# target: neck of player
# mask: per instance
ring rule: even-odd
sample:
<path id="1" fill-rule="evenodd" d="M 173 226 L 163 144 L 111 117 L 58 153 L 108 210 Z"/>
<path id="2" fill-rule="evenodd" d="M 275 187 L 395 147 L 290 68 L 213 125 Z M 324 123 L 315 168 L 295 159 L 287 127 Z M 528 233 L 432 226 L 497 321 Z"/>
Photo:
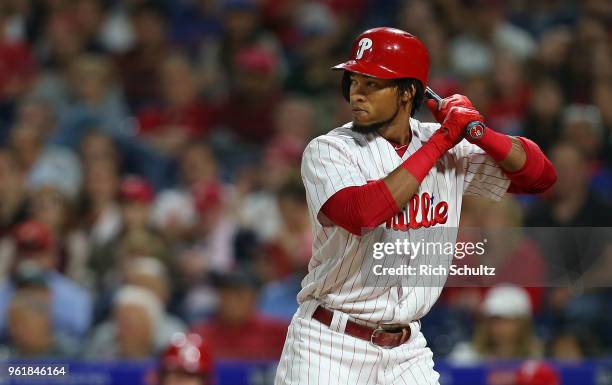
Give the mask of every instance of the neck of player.
<path id="1" fill-rule="evenodd" d="M 396 113 L 394 118 L 378 130 L 378 134 L 392 142 L 401 145 L 409 144 L 412 138 L 412 134 L 410 126 L 411 108 L 411 103 L 399 103 L 398 108 L 398 112 Z"/>

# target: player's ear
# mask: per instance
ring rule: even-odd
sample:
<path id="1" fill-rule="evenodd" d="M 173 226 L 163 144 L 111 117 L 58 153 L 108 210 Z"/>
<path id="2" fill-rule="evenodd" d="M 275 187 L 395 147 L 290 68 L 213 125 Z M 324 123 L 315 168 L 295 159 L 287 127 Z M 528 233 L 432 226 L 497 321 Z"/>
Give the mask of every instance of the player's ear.
<path id="1" fill-rule="evenodd" d="M 413 99 L 416 93 L 416 89 L 414 85 L 415 84 L 411 84 L 409 88 L 410 89 L 405 89 L 401 91 L 401 93 L 400 97 L 402 102 L 406 103 Z"/>

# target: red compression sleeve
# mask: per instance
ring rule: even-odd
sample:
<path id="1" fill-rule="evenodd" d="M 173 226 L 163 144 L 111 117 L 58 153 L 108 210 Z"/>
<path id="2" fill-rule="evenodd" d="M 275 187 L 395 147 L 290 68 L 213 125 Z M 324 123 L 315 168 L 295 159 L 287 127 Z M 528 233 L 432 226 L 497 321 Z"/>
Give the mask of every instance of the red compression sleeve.
<path id="1" fill-rule="evenodd" d="M 362 235 L 362 229 L 367 228 L 373 228 L 384 222 L 400 210 L 383 180 L 378 180 L 361 186 L 353 186 L 345 188 L 332 195 L 323 206 L 321 210 L 333 223 L 356 235 Z"/>
<path id="2" fill-rule="evenodd" d="M 526 153 L 526 160 L 524 165 L 520 170 L 513 172 L 504 171 L 511 181 L 508 191 L 512 193 L 541 193 L 545 191 L 553 185 L 557 179 L 557 175 L 553 165 L 543 153 L 537 144 L 530 140 L 522 137 L 518 137 Z"/>
<path id="3" fill-rule="evenodd" d="M 419 183 L 421 183 L 435 163 L 442 155 L 446 151 L 453 146 L 446 135 L 436 132 L 431 137 L 422 147 L 402 163 L 402 166 L 416 178 Z"/>
<path id="4" fill-rule="evenodd" d="M 512 140 L 510 136 L 497 132 L 487 127 L 484 131 L 484 133 L 482 137 L 478 139 L 472 139 L 468 134 L 466 136 L 470 142 L 475 144 L 485 151 L 493 159 L 497 162 L 504 160 L 509 154 L 512 148 Z"/>

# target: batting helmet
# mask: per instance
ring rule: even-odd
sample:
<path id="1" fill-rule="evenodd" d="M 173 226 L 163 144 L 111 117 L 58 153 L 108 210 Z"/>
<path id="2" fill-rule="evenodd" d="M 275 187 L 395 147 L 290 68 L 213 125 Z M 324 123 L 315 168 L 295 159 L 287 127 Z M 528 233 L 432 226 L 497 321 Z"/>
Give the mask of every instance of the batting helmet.
<path id="1" fill-rule="evenodd" d="M 368 30 L 359 35 L 353 43 L 350 59 L 346 62 L 336 65 L 331 69 L 344 70 L 374 77 L 385 79 L 413 78 L 419 80 L 424 88 L 427 84 L 429 69 L 429 54 L 423 43 L 413 35 L 398 29 L 381 27 Z"/>
<path id="2" fill-rule="evenodd" d="M 190 334 L 176 333 L 173 337 L 171 343 L 162 354 L 160 361 L 160 372 L 173 372 L 178 371 L 201 376 L 206 376 L 212 374 L 213 362 L 211 352 L 200 336 L 196 334 Z"/>

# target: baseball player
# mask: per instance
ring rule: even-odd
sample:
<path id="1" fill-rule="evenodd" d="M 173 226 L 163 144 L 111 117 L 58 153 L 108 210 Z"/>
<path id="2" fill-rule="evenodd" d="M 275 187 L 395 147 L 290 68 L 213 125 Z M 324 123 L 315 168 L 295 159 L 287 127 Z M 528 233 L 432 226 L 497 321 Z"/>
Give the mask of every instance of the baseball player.
<path id="1" fill-rule="evenodd" d="M 361 267 L 371 259 L 371 246 L 399 229 L 408 236 L 418 230 L 427 237 L 435 228 L 458 227 L 463 194 L 472 194 L 498 199 L 506 192 L 535 193 L 548 189 L 556 179 L 555 170 L 536 144 L 527 139 L 500 134 L 483 124 L 484 119 L 465 96 L 455 95 L 437 102 L 428 99 L 427 104 L 438 123 L 422 123 L 412 118 L 423 99 L 428 77 L 429 59 L 427 50 L 417 38 L 403 31 L 390 28 L 376 28 L 361 33 L 353 44 L 350 60 L 332 68 L 344 71 L 342 90 L 353 111 L 353 121 L 312 140 L 304 151 L 301 170 L 313 227 L 313 254 L 298 297 L 299 309 L 292 319 L 274 384 L 438 384 L 438 374 L 418 320 L 425 316 L 440 294 L 446 277 L 436 277 L 438 281 L 409 286 L 397 285 L 365 285 Z"/>

